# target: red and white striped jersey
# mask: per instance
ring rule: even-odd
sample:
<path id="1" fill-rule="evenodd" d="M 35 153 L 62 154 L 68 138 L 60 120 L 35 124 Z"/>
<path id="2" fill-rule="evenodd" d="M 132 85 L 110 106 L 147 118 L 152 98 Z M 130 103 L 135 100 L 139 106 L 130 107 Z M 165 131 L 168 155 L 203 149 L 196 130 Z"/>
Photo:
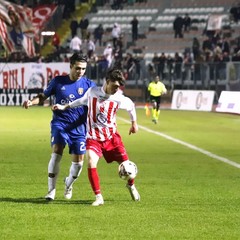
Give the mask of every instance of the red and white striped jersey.
<path id="1" fill-rule="evenodd" d="M 132 121 L 136 121 L 136 113 L 135 106 L 131 99 L 118 92 L 112 95 L 109 95 L 104 92 L 103 87 L 91 87 L 86 93 L 83 97 L 74 101 L 69 104 L 71 108 L 76 107 L 80 105 L 88 105 L 88 117 L 87 121 L 88 129 L 87 138 L 88 138 L 100 141 L 104 141 L 111 138 L 113 134 L 117 131 L 116 116 L 118 109 L 123 109 L 128 111 L 130 115 Z"/>

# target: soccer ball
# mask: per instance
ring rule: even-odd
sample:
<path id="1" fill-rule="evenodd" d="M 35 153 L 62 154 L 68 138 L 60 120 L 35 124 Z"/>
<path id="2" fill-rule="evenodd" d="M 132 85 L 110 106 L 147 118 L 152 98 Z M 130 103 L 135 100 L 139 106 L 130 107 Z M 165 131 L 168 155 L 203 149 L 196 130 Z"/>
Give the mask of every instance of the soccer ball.
<path id="1" fill-rule="evenodd" d="M 119 177 L 124 180 L 128 180 L 133 179 L 135 178 L 138 172 L 138 171 L 137 167 L 135 163 L 131 161 L 126 161 L 122 162 L 119 166 L 118 170 L 119 174 Z"/>

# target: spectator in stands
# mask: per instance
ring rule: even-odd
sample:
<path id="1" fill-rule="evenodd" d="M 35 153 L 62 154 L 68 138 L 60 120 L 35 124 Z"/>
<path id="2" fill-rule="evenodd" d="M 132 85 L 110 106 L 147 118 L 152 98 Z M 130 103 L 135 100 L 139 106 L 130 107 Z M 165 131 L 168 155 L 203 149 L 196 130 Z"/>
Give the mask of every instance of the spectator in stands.
<path id="1" fill-rule="evenodd" d="M 121 29 L 119 25 L 120 24 L 114 23 L 114 25 L 112 29 L 111 35 L 112 35 L 113 48 L 116 48 L 118 39 L 120 38 L 121 33 Z"/>
<path id="2" fill-rule="evenodd" d="M 112 64 L 113 58 L 113 49 L 110 43 L 109 42 L 103 52 L 103 55 L 107 62 L 107 68 L 110 68 Z"/>
<path id="3" fill-rule="evenodd" d="M 81 34 L 82 40 L 86 40 L 88 35 L 88 30 L 89 22 L 88 17 L 87 19 L 85 15 L 81 20 L 79 26 L 81 30 Z"/>
<path id="4" fill-rule="evenodd" d="M 127 53 L 125 58 L 124 61 L 124 67 L 125 67 L 127 71 L 127 74 L 128 78 L 126 78 L 131 80 L 134 79 L 135 65 L 135 61 L 131 53 Z"/>
<path id="5" fill-rule="evenodd" d="M 94 56 L 95 50 L 96 48 L 94 42 L 91 40 L 90 35 L 87 40 L 87 53 L 88 59 L 90 59 Z"/>
<path id="6" fill-rule="evenodd" d="M 173 78 L 174 68 L 173 69 L 174 64 L 174 60 L 169 53 L 166 58 L 166 63 L 167 69 L 168 79 L 170 82 Z"/>
<path id="7" fill-rule="evenodd" d="M 148 71 L 148 78 L 151 79 L 156 75 L 156 72 L 154 67 L 150 62 L 147 67 Z"/>
<path id="8" fill-rule="evenodd" d="M 154 68 L 156 73 L 159 75 L 158 73 L 160 72 L 158 71 L 159 65 L 159 57 L 157 53 L 158 52 L 155 52 L 153 57 L 152 60 L 152 64 Z"/>
<path id="9" fill-rule="evenodd" d="M 182 34 L 183 24 L 183 18 L 181 16 L 177 15 L 173 23 L 174 37 L 177 38 L 183 38 L 183 32 Z"/>
<path id="10" fill-rule="evenodd" d="M 75 38 L 73 37 L 77 35 L 78 23 L 78 22 L 76 17 L 74 17 L 71 22 L 70 24 L 71 34 L 72 38 Z"/>
<path id="11" fill-rule="evenodd" d="M 186 13 L 183 19 L 184 30 L 185 32 L 189 32 L 191 25 L 191 20 L 190 16 Z"/>
<path id="12" fill-rule="evenodd" d="M 231 18 L 232 18 L 234 22 L 238 23 L 238 21 L 240 18 L 240 3 L 238 2 L 236 2 L 230 9 Z"/>
<path id="13" fill-rule="evenodd" d="M 124 43 L 125 45 L 124 41 L 124 37 L 123 34 L 121 34 L 117 42 L 117 47 L 119 47 L 122 51 L 124 48 Z"/>
<path id="14" fill-rule="evenodd" d="M 138 27 L 139 23 L 137 18 L 135 15 L 130 23 L 132 26 L 132 43 L 136 43 L 134 42 L 138 40 Z"/>
<path id="15" fill-rule="evenodd" d="M 223 53 L 226 52 L 229 54 L 230 54 L 230 46 L 226 38 L 220 38 L 217 43 L 217 45 L 221 48 Z"/>
<path id="16" fill-rule="evenodd" d="M 159 61 L 158 59 L 159 64 L 158 67 L 158 71 L 157 73 L 159 77 L 163 80 L 165 79 L 165 69 L 166 61 L 166 57 L 164 52 L 163 51 L 159 57 Z"/>
<path id="17" fill-rule="evenodd" d="M 114 58 L 114 67 L 121 69 L 123 69 L 122 63 L 123 59 L 123 55 L 122 48 L 121 49 L 118 45 L 116 49 L 115 48 L 113 52 Z"/>
<path id="18" fill-rule="evenodd" d="M 197 37 L 195 37 L 193 38 L 192 47 L 192 51 L 194 60 L 196 60 L 196 59 L 200 53 L 200 43 Z"/>
<path id="19" fill-rule="evenodd" d="M 206 35 L 205 38 L 202 43 L 202 49 L 204 53 L 206 52 L 210 52 L 209 51 L 211 52 L 213 49 L 213 47 L 212 42 L 210 37 Z"/>
<path id="20" fill-rule="evenodd" d="M 192 74 L 193 60 L 190 53 L 188 52 L 187 51 L 184 55 L 183 62 L 183 66 L 184 72 L 183 70 L 184 79 L 188 81 L 192 79 Z"/>
<path id="21" fill-rule="evenodd" d="M 240 50 L 238 51 L 237 52 L 233 54 L 232 59 L 234 66 L 235 70 L 236 80 L 240 80 Z"/>
<path id="22" fill-rule="evenodd" d="M 104 33 L 104 30 L 102 24 L 99 24 L 98 27 L 97 26 L 94 30 L 94 42 L 96 46 L 97 41 L 99 42 L 99 46 L 102 46 L 102 37 Z"/>
<path id="23" fill-rule="evenodd" d="M 182 75 L 182 66 L 183 58 L 178 54 L 180 53 L 176 52 L 174 58 L 174 64 L 175 62 L 174 69 L 174 76 L 176 80 L 181 79 Z"/>
<path id="24" fill-rule="evenodd" d="M 74 53 L 82 53 L 81 47 L 82 45 L 82 40 L 76 35 L 75 35 L 70 42 L 70 43 L 69 47 L 71 52 Z"/>
<path id="25" fill-rule="evenodd" d="M 214 31 L 212 36 L 210 36 L 210 37 L 212 44 L 213 49 L 217 44 L 220 39 L 221 39 L 221 35 L 222 35 L 220 30 L 215 30 L 217 31 Z"/>

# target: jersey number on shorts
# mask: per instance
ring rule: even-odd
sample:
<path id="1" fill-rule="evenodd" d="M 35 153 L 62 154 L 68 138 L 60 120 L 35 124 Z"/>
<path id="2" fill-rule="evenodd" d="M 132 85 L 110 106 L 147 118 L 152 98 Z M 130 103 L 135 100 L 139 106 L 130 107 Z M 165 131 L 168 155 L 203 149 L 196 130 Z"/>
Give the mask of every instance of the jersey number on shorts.
<path id="1" fill-rule="evenodd" d="M 85 151 L 86 149 L 85 142 L 80 142 L 80 151 Z"/>

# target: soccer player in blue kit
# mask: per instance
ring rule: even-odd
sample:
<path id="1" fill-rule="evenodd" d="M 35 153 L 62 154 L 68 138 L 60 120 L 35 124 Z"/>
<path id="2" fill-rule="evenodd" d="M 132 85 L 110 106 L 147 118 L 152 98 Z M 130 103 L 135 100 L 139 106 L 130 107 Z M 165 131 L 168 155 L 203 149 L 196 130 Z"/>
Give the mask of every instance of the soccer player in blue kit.
<path id="1" fill-rule="evenodd" d="M 64 195 L 66 199 L 71 199 L 72 195 L 73 184 L 79 176 L 82 170 L 86 148 L 85 144 L 86 140 L 86 123 L 88 110 L 86 106 L 82 106 L 73 109 L 69 109 L 66 111 L 54 111 L 51 123 L 51 142 L 52 152 L 48 167 L 48 192 L 44 199 L 49 200 L 54 200 L 56 193 L 56 184 L 60 163 L 66 143 L 69 147 L 69 152 L 72 156 L 72 163 L 69 172 L 69 176 L 65 178 L 65 188 Z M 74 53 L 70 58 L 70 71 L 69 75 L 63 76 L 57 76 L 51 80 L 46 89 L 31 100 L 28 100 L 23 103 L 23 107 L 26 109 L 33 105 L 37 105 L 44 102 L 49 97 L 53 95 L 55 96 L 55 103 L 62 104 L 66 104 L 82 97 L 89 88 L 96 85 L 94 82 L 84 76 L 87 65 L 87 58 L 79 53 Z"/>

